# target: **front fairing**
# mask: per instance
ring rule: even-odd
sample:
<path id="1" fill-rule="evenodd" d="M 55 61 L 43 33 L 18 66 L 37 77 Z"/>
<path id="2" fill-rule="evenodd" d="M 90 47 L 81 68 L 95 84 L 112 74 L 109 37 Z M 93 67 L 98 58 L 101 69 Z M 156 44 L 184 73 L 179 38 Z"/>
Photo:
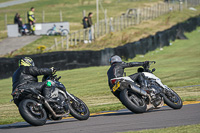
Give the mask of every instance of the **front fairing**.
<path id="1" fill-rule="evenodd" d="M 65 87 L 61 82 L 55 81 L 54 80 L 55 86 L 56 87 L 60 89 L 65 89 Z"/>
<path id="2" fill-rule="evenodd" d="M 153 74 L 148 72 L 143 72 L 143 73 L 145 76 L 146 77 L 150 79 L 154 79 L 162 88 L 166 88 L 165 87 L 162 83 L 160 79 Z"/>

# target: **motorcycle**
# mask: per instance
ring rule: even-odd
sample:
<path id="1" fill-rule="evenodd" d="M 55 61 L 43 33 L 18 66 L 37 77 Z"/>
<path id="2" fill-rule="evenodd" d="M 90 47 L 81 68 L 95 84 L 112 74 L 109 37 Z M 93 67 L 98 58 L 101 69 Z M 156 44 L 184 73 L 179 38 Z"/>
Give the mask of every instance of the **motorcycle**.
<path id="1" fill-rule="evenodd" d="M 154 67 L 151 71 L 150 69 L 150 65 L 154 63 L 154 64 L 157 62 L 153 61 L 148 61 L 150 62 L 142 67 L 144 68 L 139 68 L 139 72 L 143 72 L 145 80 L 145 85 L 146 89 L 141 89 L 139 84 L 131 79 L 130 77 L 120 77 L 111 79 L 111 83 L 114 85 L 111 91 L 113 92 L 120 91 L 120 100 L 122 103 L 124 105 L 131 111 L 135 113 L 142 113 L 152 109 L 156 109 L 161 108 L 164 104 L 165 103 L 170 107 L 174 109 L 181 109 L 183 104 L 181 99 L 177 93 L 166 85 L 163 84 L 160 79 L 153 74 L 155 70 L 155 68 Z"/>
<path id="2" fill-rule="evenodd" d="M 64 117 L 68 117 L 70 113 L 74 118 L 75 118 L 79 120 L 86 120 L 88 119 L 90 114 L 89 110 L 87 106 L 82 100 L 66 91 L 66 90 L 65 86 L 58 80 L 62 77 L 61 76 L 57 78 L 57 75 L 51 75 L 46 79 L 47 81 L 47 86 L 51 86 L 51 90 L 50 101 L 47 99 L 34 89 L 31 88 L 27 89 L 15 89 L 11 95 L 13 96 L 13 100 L 18 100 L 19 102 L 18 107 L 20 114 L 25 121 L 34 126 L 40 126 L 45 124 L 47 120 L 47 119 L 52 120 L 60 120 Z"/>

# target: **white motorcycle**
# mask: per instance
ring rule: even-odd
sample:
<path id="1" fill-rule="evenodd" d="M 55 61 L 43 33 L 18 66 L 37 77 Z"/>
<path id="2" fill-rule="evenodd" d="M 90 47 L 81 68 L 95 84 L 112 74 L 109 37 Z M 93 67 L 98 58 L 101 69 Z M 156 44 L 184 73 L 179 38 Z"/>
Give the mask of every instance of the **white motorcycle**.
<path id="1" fill-rule="evenodd" d="M 111 79 L 111 83 L 114 85 L 112 89 L 113 92 L 120 91 L 120 100 L 124 106 L 125 105 L 130 111 L 137 113 L 142 113 L 147 111 L 151 109 L 156 109 L 162 107 L 165 103 L 170 107 L 174 109 L 180 109 L 182 106 L 182 101 L 178 94 L 174 91 L 162 83 L 160 79 L 153 74 L 155 70 L 155 68 L 151 70 L 149 69 L 151 64 L 154 63 L 154 64 L 157 62 L 153 61 L 149 61 L 148 65 L 143 66 L 143 68 L 139 68 L 141 73 L 143 73 L 145 77 L 146 87 L 147 89 L 144 90 L 140 88 L 140 85 L 135 82 L 129 77 L 123 77 L 115 78 Z"/>

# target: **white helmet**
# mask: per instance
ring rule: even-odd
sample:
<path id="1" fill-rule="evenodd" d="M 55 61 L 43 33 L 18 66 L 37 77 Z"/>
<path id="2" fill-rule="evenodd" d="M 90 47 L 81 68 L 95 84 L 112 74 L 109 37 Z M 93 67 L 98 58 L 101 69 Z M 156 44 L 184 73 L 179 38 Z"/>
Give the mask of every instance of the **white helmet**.
<path id="1" fill-rule="evenodd" d="M 112 66 L 113 63 L 122 62 L 121 56 L 120 58 L 118 55 L 115 55 L 111 57 L 109 61 Z"/>

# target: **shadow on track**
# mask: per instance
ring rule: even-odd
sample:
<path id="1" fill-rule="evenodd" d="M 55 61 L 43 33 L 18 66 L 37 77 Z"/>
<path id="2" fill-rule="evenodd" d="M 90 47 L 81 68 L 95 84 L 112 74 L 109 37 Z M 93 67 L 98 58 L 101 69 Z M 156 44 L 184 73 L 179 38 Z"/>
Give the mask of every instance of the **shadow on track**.
<path id="1" fill-rule="evenodd" d="M 26 122 L 20 122 L 16 123 L 7 125 L 0 125 L 0 129 L 10 129 L 21 128 L 36 127 L 38 126 L 33 126 Z M 73 119 L 65 119 L 61 121 L 54 121 L 48 120 L 46 124 L 42 126 L 48 125 L 57 124 L 63 123 L 74 122 L 78 121 L 78 120 L 71 118 Z"/>
<path id="2" fill-rule="evenodd" d="M 99 114 L 91 116 L 89 117 L 93 117 L 106 116 L 116 116 L 125 115 L 129 115 L 134 114 L 132 115 L 137 115 L 137 113 L 134 113 L 128 110 L 128 109 L 125 109 L 121 110 L 111 113 L 108 112 L 108 114 Z M 169 108 L 165 108 L 161 107 L 163 108 L 152 110 L 150 110 L 144 113 L 160 112 L 161 111 L 169 111 L 174 109 Z"/>

